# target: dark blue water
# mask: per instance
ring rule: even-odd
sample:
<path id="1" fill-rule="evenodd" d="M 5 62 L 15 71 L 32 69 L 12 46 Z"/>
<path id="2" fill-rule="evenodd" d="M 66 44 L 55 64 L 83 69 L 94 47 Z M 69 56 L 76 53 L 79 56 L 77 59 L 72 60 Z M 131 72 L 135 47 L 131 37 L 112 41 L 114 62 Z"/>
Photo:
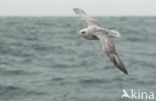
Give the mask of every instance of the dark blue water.
<path id="1" fill-rule="evenodd" d="M 102 49 L 99 41 L 91 40 L 86 40 L 78 35 L 78 31 L 86 25 L 82 21 L 77 18 L 69 17 L 1 17 L 0 20 L 0 101 L 124 101 L 120 98 L 122 93 L 121 90 L 126 89 L 156 90 L 156 17 L 97 17 L 98 22 L 102 25 L 111 29 L 116 29 L 122 34 L 122 38 L 113 39 L 116 46 L 116 50 L 126 66 L 126 67 L 130 75 L 126 75 L 119 71 L 109 60 Z"/>

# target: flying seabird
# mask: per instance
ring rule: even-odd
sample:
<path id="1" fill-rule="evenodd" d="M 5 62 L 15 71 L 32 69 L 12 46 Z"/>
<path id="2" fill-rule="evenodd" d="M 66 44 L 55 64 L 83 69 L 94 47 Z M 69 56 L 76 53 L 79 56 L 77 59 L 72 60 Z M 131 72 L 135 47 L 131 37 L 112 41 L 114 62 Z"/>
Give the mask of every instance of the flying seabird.
<path id="1" fill-rule="evenodd" d="M 115 49 L 115 46 L 111 38 L 120 37 L 121 37 L 121 35 L 118 31 L 114 30 L 112 30 L 102 27 L 99 23 L 98 25 L 97 21 L 88 15 L 87 14 L 86 12 L 81 9 L 77 8 L 74 8 L 73 11 L 83 20 L 88 24 L 88 27 L 84 28 L 83 29 L 79 31 L 79 35 L 87 39 L 92 40 L 100 40 L 103 50 L 105 50 L 105 52 L 109 58 L 113 63 L 116 67 L 126 74 L 128 74 L 128 73 L 123 63 L 119 57 Z"/>

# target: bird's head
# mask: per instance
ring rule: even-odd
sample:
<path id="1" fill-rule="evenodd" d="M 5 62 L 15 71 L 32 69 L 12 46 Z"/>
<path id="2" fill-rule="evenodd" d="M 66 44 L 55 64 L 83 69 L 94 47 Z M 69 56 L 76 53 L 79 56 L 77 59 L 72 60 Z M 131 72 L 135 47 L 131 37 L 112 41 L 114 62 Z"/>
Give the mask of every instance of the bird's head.
<path id="1" fill-rule="evenodd" d="M 88 36 L 89 32 L 87 28 L 85 28 L 79 31 L 79 35 L 83 37 Z"/>
<path id="2" fill-rule="evenodd" d="M 120 38 L 121 36 L 121 35 L 118 31 L 114 30 L 110 30 L 109 36 L 110 35 L 112 37 L 116 37 Z"/>

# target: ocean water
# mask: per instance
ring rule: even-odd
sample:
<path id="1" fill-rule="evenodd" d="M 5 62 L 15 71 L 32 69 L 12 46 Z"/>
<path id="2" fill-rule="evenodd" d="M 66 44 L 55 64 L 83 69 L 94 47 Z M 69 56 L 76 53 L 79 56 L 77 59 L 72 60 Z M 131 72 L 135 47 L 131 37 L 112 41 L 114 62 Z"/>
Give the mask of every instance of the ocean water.
<path id="1" fill-rule="evenodd" d="M 121 38 L 112 39 L 116 45 L 116 49 L 120 57 L 124 63 L 130 75 L 125 75 L 114 66 L 109 60 L 102 49 L 99 40 L 86 40 L 78 35 L 78 31 L 84 27 L 85 27 L 85 23 L 76 17 L 0 17 L 0 101 L 128 101 L 130 100 L 121 99 L 122 89 L 126 89 L 128 92 L 132 89 L 144 91 L 156 91 L 156 17 L 96 17 L 96 18 L 100 24 L 111 29 L 116 29 L 122 34 Z"/>

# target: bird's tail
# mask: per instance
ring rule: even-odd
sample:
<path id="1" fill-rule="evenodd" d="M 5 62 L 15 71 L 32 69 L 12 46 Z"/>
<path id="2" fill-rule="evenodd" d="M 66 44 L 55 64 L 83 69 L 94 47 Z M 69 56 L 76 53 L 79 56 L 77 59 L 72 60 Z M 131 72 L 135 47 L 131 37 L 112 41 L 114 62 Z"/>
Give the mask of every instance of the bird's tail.
<path id="1" fill-rule="evenodd" d="M 112 38 L 121 38 L 121 34 L 117 31 L 115 30 L 109 30 L 109 31 L 108 35 Z"/>

